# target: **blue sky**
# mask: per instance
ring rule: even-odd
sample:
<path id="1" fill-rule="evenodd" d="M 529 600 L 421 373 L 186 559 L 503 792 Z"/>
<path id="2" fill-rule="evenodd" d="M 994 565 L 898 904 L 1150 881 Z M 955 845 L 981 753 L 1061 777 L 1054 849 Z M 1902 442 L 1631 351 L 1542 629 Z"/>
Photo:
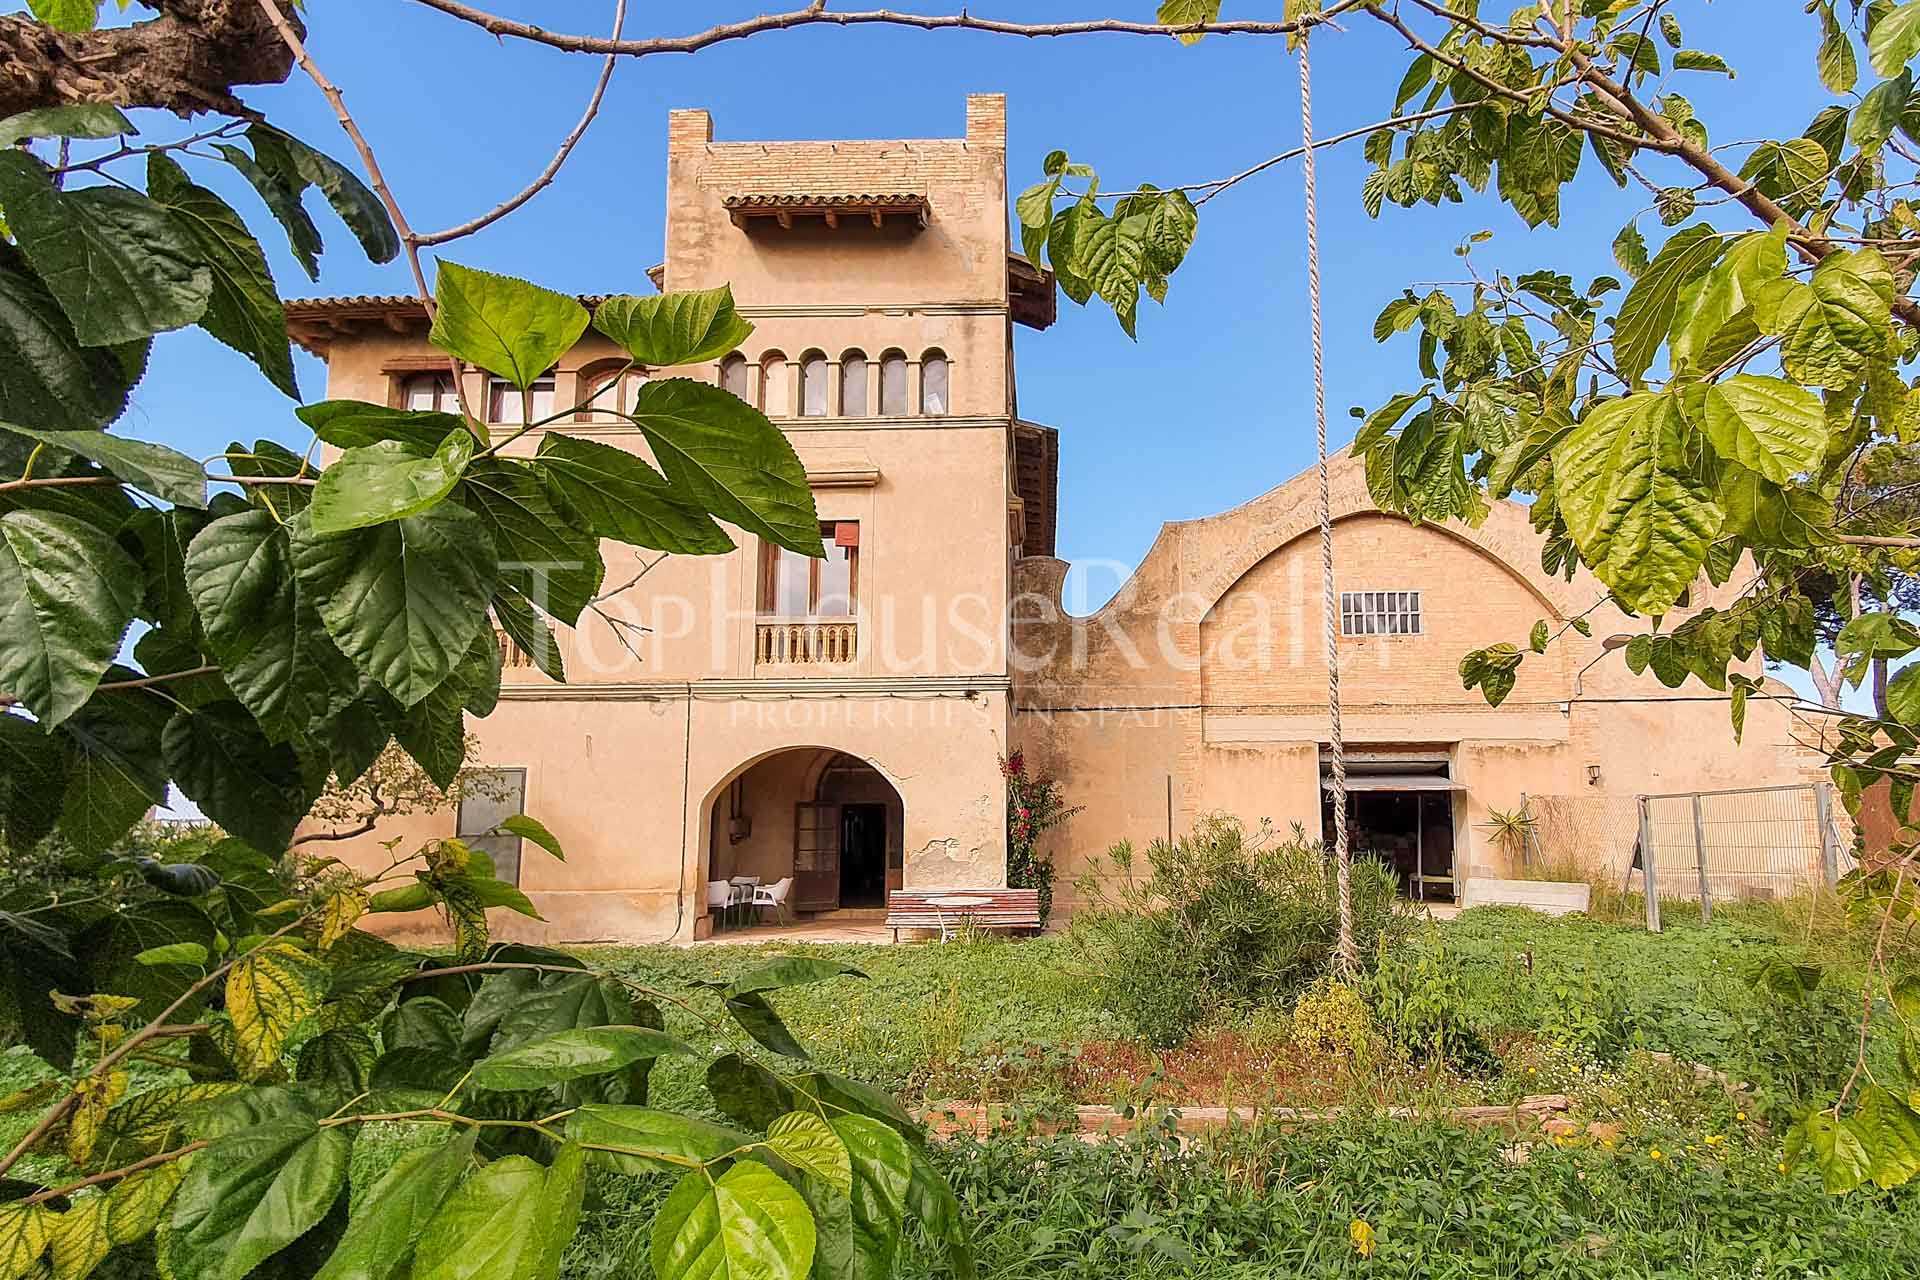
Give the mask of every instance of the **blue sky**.
<path id="1" fill-rule="evenodd" d="M 554 186 L 505 222 L 447 249 L 451 258 L 578 292 L 650 291 L 643 270 L 662 257 L 665 112 L 688 105 L 712 110 L 719 139 L 958 136 L 968 91 L 1008 94 L 1010 183 L 1015 191 L 1037 178 L 1041 156 L 1057 146 L 1098 167 L 1107 189 L 1222 177 L 1300 140 L 1295 65 L 1280 40 L 1213 37 L 1194 47 L 1124 35 L 1037 40 L 863 26 L 775 32 L 685 55 L 624 62 L 600 118 Z M 1209 204 L 1164 308 L 1143 303 L 1138 344 L 1128 340 L 1105 308 L 1063 307 L 1051 331 L 1017 331 L 1021 413 L 1062 431 L 1060 553 L 1080 564 L 1085 603 L 1096 604 L 1118 586 L 1114 569 L 1138 561 L 1163 521 L 1205 515 L 1246 500 L 1313 463 L 1299 163 L 1289 161 Z M 434 230 L 491 206 L 536 173 L 581 110 L 599 61 L 494 37 L 406 0 L 330 0 L 311 7 L 313 55 L 344 91 L 414 225 Z M 1330 425 L 1337 445 L 1352 437 L 1347 405 L 1373 406 L 1418 382 L 1410 339 L 1378 347 L 1368 332 L 1377 310 L 1409 282 L 1458 279 L 1454 246 L 1483 227 L 1496 235 L 1475 252 L 1482 269 L 1614 272 L 1608 248 L 1618 228 L 1650 202 L 1644 190 L 1615 190 L 1590 158 L 1564 198 L 1563 226 L 1532 231 L 1490 198 L 1366 217 L 1357 194 L 1367 168 L 1357 142 L 1319 153 Z M 1667 88 L 1688 94 L 1721 142 L 1798 133 L 1825 99 L 1812 72 L 1816 28 L 1795 2 L 1677 3 L 1690 44 L 1724 53 L 1739 78 L 1677 72 Z M 270 436 L 300 448 L 308 439 L 287 402 L 236 355 L 193 330 L 164 337 L 123 430 L 207 455 L 230 439 Z M 1409 54 L 1392 35 L 1361 18 L 1314 40 L 1317 131 L 1324 137 L 1384 117 Z M 218 165 L 197 168 L 261 229 L 284 295 L 411 291 L 403 262 L 373 268 L 330 214 L 315 210 L 329 244 L 318 287 L 307 281 L 249 189 Z M 289 84 L 245 93 L 277 123 L 345 161 L 352 152 L 320 94 L 297 72 Z M 763 2 L 690 5 L 663 21 L 660 6 L 636 4 L 628 34 L 678 32 L 780 5 Z M 1152 15 L 1151 0 L 976 5 L 977 13 L 1035 19 Z M 605 33 L 612 3 L 495 4 L 495 10 L 561 30 Z M 302 391 L 320 397 L 324 368 L 301 354 Z M 1257 16 L 1281 6 L 1228 0 L 1227 16 Z M 1665 231 L 1646 213 L 1640 224 L 1655 244 Z"/>

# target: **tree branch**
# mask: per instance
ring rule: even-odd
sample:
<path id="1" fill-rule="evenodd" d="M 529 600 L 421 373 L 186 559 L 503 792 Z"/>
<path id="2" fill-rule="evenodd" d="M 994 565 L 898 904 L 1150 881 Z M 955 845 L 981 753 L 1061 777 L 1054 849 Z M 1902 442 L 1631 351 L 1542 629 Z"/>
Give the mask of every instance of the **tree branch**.
<path id="1" fill-rule="evenodd" d="M 256 120 L 260 116 L 232 95 L 234 86 L 284 83 L 294 64 L 285 47 L 251 0 L 146 0 L 161 16 L 128 26 L 77 33 L 61 32 L 22 13 L 0 17 L 0 118 L 37 108 L 76 103 L 102 103 L 121 107 L 166 109 L 184 117 L 210 111 Z"/>
<path id="2" fill-rule="evenodd" d="M 293 840 L 291 846 L 296 847 L 312 842 L 346 840 L 370 833 L 376 828 L 379 817 L 384 815 L 384 809 L 377 813 L 362 820 L 360 824 L 345 830 L 308 833 Z"/>
<path id="3" fill-rule="evenodd" d="M 1409 44 L 1439 64 L 1469 77 L 1491 92 L 1531 108 L 1535 106 L 1534 95 L 1514 89 L 1440 50 L 1422 37 L 1396 15 L 1383 11 L 1376 0 L 1369 0 L 1364 9 L 1369 15 L 1398 32 Z M 1648 137 L 1611 127 L 1549 103 L 1544 107 L 1547 114 L 1571 127 L 1637 148 L 1665 151 L 1671 148 Z M 1529 39 L 1515 39 L 1514 43 L 1533 44 Z M 1504 38 L 1504 32 L 1492 38 Z"/>
<path id="4" fill-rule="evenodd" d="M 444 230 L 415 237 L 414 243 L 423 246 L 437 245 L 475 233 L 525 204 L 551 183 L 597 115 L 618 60 L 618 55 L 608 54 L 582 116 L 572 130 L 563 140 L 550 162 L 537 177 L 517 194 L 476 218 Z M 627 0 L 616 0 L 611 39 L 618 41 L 623 32 Z"/>
<path id="5" fill-rule="evenodd" d="M 183 1158 L 208 1146 L 208 1140 L 198 1140 L 176 1149 L 155 1154 L 118 1169 L 97 1173 L 59 1187 L 43 1190 L 25 1198 L 21 1203 L 28 1205 L 38 1204 L 85 1188 L 119 1180 L 146 1169 Z"/>
<path id="6" fill-rule="evenodd" d="M 1864 535 L 1837 535 L 1834 540 L 1842 544 L 1874 547 L 1920 549 L 1920 537 Z"/>
<path id="7" fill-rule="evenodd" d="M 1489 25 L 1426 0 L 1411 0 L 1415 5 L 1490 40 L 1512 46 L 1544 49 L 1566 58 L 1608 113 L 1637 127 L 1645 136 L 1620 132 L 1586 117 L 1549 106 L 1547 112 L 1576 128 L 1678 158 L 1769 228 L 1784 222 L 1791 242 L 1806 261 L 1818 262 L 1836 250 L 1834 242 L 1809 230 L 1775 201 L 1719 161 L 1709 150 L 1690 140 L 1622 83 L 1612 78 L 1584 52 L 1579 42 L 1566 35 L 1535 35 Z M 1397 17 L 1380 10 L 1377 0 L 1368 0 L 1367 13 L 1396 30 L 1432 58 L 1470 76 L 1489 89 L 1521 102 L 1528 99 L 1429 46 Z M 1905 322 L 1920 328 L 1920 303 L 1903 295 L 1894 299 L 1891 310 Z"/>
<path id="8" fill-rule="evenodd" d="M 123 485 L 118 477 L 110 475 L 83 475 L 64 477 L 24 478 L 0 483 L 0 492 L 22 489 Z M 315 487 L 318 480 L 281 476 L 208 476 L 209 481 L 220 483 L 230 483 L 242 486 L 282 486 Z"/>
<path id="9" fill-rule="evenodd" d="M 321 71 L 302 42 L 303 29 L 297 29 L 275 0 L 257 0 L 257 4 L 297 63 L 330 103 L 340 124 L 354 145 L 374 191 L 378 195 L 405 247 L 418 292 L 426 308 L 429 319 L 433 317 L 435 306 L 419 260 L 416 241 L 403 212 L 394 198 L 370 146 L 346 107 L 343 94 Z"/>
<path id="10" fill-rule="evenodd" d="M 121 691 L 138 689 L 173 681 L 219 673 L 220 667 L 213 665 L 204 665 L 180 671 L 120 681 L 106 682 L 96 685 L 96 691 Z"/>
<path id="11" fill-rule="evenodd" d="M 1300 19 L 1280 21 L 1251 20 L 1177 25 L 1110 19 L 1041 23 L 1020 22 L 977 17 L 963 9 L 957 14 L 920 14 L 884 9 L 865 11 L 830 11 L 819 5 L 722 24 L 689 35 L 623 39 L 554 32 L 536 25 L 507 19 L 456 0 L 416 0 L 421 3 L 501 37 L 513 37 L 565 51 L 637 57 L 661 53 L 693 53 L 719 43 L 767 32 L 817 25 L 890 25 L 925 30 L 966 30 L 1026 37 L 1058 37 L 1089 34 L 1120 34 L 1167 38 L 1203 34 L 1232 35 L 1291 35 L 1360 5 L 1364 0 L 1341 0 L 1323 13 Z"/>
<path id="12" fill-rule="evenodd" d="M 1332 146 L 1382 130 L 1448 116 L 1477 107 L 1478 103 L 1452 105 L 1385 119 L 1323 138 L 1315 139 L 1311 146 L 1316 150 Z M 1206 192 L 1195 203 L 1204 203 L 1237 184 L 1287 160 L 1303 155 L 1308 148 L 1301 146 L 1286 150 L 1226 178 L 1174 187 L 1170 190 Z M 1129 192 L 1102 193 L 1121 199 Z"/>
<path id="13" fill-rule="evenodd" d="M 300 32 L 287 17 L 276 0 L 256 0 L 302 70 L 329 101 L 339 123 L 352 142 L 367 173 L 371 185 L 388 214 L 403 245 L 417 292 L 429 321 L 433 321 L 438 307 L 424 274 L 419 252 L 421 243 L 387 184 L 374 152 L 346 106 L 341 90 L 323 74 L 304 46 Z M 453 386 L 464 417 L 476 425 L 479 417 L 468 400 L 464 384 L 464 363 L 451 354 L 448 359 Z"/>

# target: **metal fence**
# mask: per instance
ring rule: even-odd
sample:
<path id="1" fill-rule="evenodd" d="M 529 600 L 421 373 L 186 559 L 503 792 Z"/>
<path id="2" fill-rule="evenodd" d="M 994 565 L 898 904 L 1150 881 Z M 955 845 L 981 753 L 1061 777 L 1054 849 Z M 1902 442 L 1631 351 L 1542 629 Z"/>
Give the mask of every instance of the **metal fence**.
<path id="1" fill-rule="evenodd" d="M 1562 867 L 1562 873 L 1611 880 L 1627 891 L 1643 891 L 1649 874 L 1658 892 L 1646 895 L 1649 928 L 1659 929 L 1659 899 L 1694 899 L 1708 919 L 1716 902 L 1779 898 L 1834 884 L 1851 867 L 1850 836 L 1842 830 L 1847 816 L 1836 809 L 1828 783 L 1634 796 L 1527 796 L 1527 807 L 1534 820 L 1528 851 L 1539 867 Z"/>

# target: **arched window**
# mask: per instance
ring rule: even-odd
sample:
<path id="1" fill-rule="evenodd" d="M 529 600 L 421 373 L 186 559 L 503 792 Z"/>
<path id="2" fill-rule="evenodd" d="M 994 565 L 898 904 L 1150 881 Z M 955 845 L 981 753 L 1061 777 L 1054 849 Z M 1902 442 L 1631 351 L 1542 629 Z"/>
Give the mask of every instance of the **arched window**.
<path id="1" fill-rule="evenodd" d="M 433 411 L 457 413 L 461 410 L 450 372 L 410 374 L 401 385 L 401 407 L 411 411 Z"/>
<path id="2" fill-rule="evenodd" d="M 926 352 L 922 361 L 921 412 L 927 416 L 944 416 L 949 410 L 949 360 L 938 350 Z"/>
<path id="3" fill-rule="evenodd" d="M 801 379 L 801 394 L 800 411 L 802 416 L 826 416 L 828 412 L 828 396 L 829 368 L 827 359 L 823 353 L 815 351 L 802 356 L 800 375 Z"/>
<path id="4" fill-rule="evenodd" d="M 609 422 L 620 420 L 621 416 L 634 412 L 640 390 L 649 378 L 645 370 L 613 367 L 591 375 L 585 381 L 587 416 L 590 421 Z"/>
<path id="5" fill-rule="evenodd" d="M 555 411 L 555 378 L 549 373 L 531 383 L 526 399 L 518 387 L 501 378 L 493 378 L 489 380 L 488 422 L 517 425 L 530 421 L 541 421 L 551 417 Z M 524 417 L 523 410 L 530 398 L 531 418 Z"/>
<path id="6" fill-rule="evenodd" d="M 868 411 L 868 363 L 865 353 L 856 349 L 847 351 L 841 357 L 842 416 L 857 417 L 867 416 Z"/>
<path id="7" fill-rule="evenodd" d="M 788 362 L 783 354 L 775 351 L 762 358 L 761 408 L 768 417 L 792 417 L 794 406 Z"/>
<path id="8" fill-rule="evenodd" d="M 907 361 L 903 352 L 889 351 L 882 355 L 880 374 L 880 413 L 884 416 L 902 416 L 908 413 L 907 394 Z"/>
<path id="9" fill-rule="evenodd" d="M 745 401 L 748 397 L 748 367 L 746 358 L 742 354 L 735 352 L 725 357 L 720 364 L 720 387 Z"/>

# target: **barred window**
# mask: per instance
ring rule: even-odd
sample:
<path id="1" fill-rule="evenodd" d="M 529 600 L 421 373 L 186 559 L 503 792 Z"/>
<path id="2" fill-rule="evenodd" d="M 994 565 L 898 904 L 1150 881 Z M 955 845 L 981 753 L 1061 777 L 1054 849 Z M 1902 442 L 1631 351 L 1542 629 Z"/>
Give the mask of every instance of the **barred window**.
<path id="1" fill-rule="evenodd" d="M 1421 600 L 1419 591 L 1362 591 L 1341 593 L 1341 630 L 1343 635 L 1412 635 L 1421 633 Z"/>

